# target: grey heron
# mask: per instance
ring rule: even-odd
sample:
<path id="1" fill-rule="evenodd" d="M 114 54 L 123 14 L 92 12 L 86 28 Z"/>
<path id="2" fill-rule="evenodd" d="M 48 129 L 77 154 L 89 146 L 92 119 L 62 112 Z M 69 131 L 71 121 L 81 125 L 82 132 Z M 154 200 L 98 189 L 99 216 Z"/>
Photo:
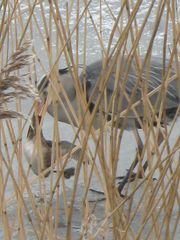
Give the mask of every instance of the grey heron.
<path id="1" fill-rule="evenodd" d="M 124 56 L 120 59 L 119 63 L 114 65 L 110 74 L 108 72 L 110 64 L 104 68 L 103 65 L 102 60 L 97 61 L 87 66 L 85 72 L 79 75 L 79 79 L 83 89 L 86 93 L 86 100 L 88 104 L 90 113 L 92 113 L 96 105 L 96 102 L 99 96 L 102 92 L 101 85 L 103 81 L 98 80 L 108 78 L 105 86 L 99 106 L 102 106 L 98 108 L 97 107 L 96 116 L 99 116 L 99 112 L 103 112 L 104 116 L 107 121 L 112 121 L 112 111 L 117 115 L 116 123 L 120 129 L 122 127 L 126 129 L 142 128 L 142 123 L 145 116 L 145 109 L 143 100 L 144 94 L 142 90 L 143 86 L 147 94 L 148 104 L 154 108 L 154 112 L 152 111 L 151 113 L 153 125 L 156 127 L 158 120 L 161 126 L 173 119 L 178 109 L 180 101 L 178 87 L 178 83 L 179 79 L 174 66 L 168 67 L 168 62 L 156 57 L 152 57 L 139 71 L 135 60 L 129 62 L 128 58 Z M 77 98 L 76 90 L 73 83 L 71 73 L 71 69 L 67 68 L 59 69 L 59 79 L 70 101 L 75 113 L 78 112 L 79 105 Z M 58 120 L 66 123 L 70 123 L 65 110 L 69 108 L 62 93 L 59 93 L 60 96 L 65 107 L 65 109 L 59 101 L 58 104 Z M 46 75 L 41 81 L 39 85 L 40 94 L 45 100 L 47 96 L 47 91 L 50 81 Z M 127 182 L 135 166 L 137 165 L 138 160 L 137 157 L 134 163 L 133 163 L 124 179 L 119 185 L 118 189 L 120 193 Z M 50 115 L 54 116 L 53 106 L 49 103 L 47 110 Z M 94 126 L 100 128 L 98 118 L 94 120 Z M 71 113 L 67 111 L 72 118 L 72 123 L 76 126 L 76 122 Z M 121 116 L 121 112 L 126 111 L 127 108 L 128 110 L 126 117 Z M 144 172 L 147 167 L 147 163 L 144 163 Z M 167 79 L 171 79 L 171 81 L 166 81 Z"/>

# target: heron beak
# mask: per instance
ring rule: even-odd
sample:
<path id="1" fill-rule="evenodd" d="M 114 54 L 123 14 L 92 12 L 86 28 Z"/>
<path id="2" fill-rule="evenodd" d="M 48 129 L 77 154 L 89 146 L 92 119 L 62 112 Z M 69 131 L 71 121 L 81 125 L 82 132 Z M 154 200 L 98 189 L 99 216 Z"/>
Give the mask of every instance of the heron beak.
<path id="1" fill-rule="evenodd" d="M 49 103 L 48 97 L 46 97 L 44 101 L 41 99 L 38 101 L 38 114 L 41 118 L 44 114 L 45 116 L 45 114 L 47 111 L 47 110 Z"/>
<path id="2" fill-rule="evenodd" d="M 37 108 L 38 116 L 42 116 L 43 111 L 44 107 L 44 105 L 42 99 L 39 99 L 37 103 Z"/>

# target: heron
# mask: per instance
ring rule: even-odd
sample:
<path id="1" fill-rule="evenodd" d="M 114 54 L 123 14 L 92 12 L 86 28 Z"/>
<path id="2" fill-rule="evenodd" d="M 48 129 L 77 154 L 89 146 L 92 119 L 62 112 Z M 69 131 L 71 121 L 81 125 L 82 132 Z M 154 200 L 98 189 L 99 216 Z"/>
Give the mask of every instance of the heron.
<path id="1" fill-rule="evenodd" d="M 99 106 L 96 108 L 96 112 L 93 124 L 94 128 L 99 128 L 101 123 L 99 120 L 100 113 L 103 114 L 104 118 L 114 124 L 114 120 L 112 112 L 116 114 L 116 126 L 119 128 L 130 129 L 134 129 L 138 138 L 138 143 L 139 155 L 142 151 L 142 142 L 137 129 L 143 128 L 142 127 L 146 112 L 144 104 L 144 93 L 142 89 L 143 87 L 146 92 L 149 106 L 154 107 L 154 111 L 151 112 L 152 121 L 154 126 L 166 124 L 170 122 L 179 110 L 180 97 L 179 99 L 178 82 L 180 80 L 173 63 L 168 67 L 168 60 L 163 61 L 163 59 L 156 57 L 151 57 L 150 61 L 145 61 L 144 56 L 141 59 L 142 64 L 139 69 L 134 58 L 131 62 L 127 56 L 120 56 L 119 60 L 114 65 L 111 65 L 111 61 L 104 67 L 102 59 L 87 65 L 85 70 L 80 74 L 79 79 L 83 90 L 86 94 L 86 99 L 90 115 L 94 110 L 100 95 L 102 95 Z M 58 82 L 60 81 L 67 95 L 73 109 L 76 114 L 78 112 L 79 106 L 76 89 L 73 82 L 72 75 L 72 67 L 69 67 L 58 70 Z M 70 111 L 62 92 L 58 94 L 63 102 L 58 102 L 58 119 L 59 121 L 77 126 L 77 122 Z M 137 156 L 123 180 L 119 184 L 118 188 L 120 195 L 126 183 L 134 179 L 136 175 L 131 173 L 139 161 Z M 44 75 L 39 85 L 39 90 L 44 103 L 45 102 L 48 94 L 48 88 L 50 84 L 49 77 Z M 53 104 L 49 102 L 47 109 L 48 113 L 53 116 L 54 116 Z M 147 161 L 143 167 L 144 173 L 147 168 Z M 105 87 L 102 89 L 103 80 L 106 81 Z M 109 74 L 109 68 L 112 66 L 112 70 Z M 70 121 L 66 111 L 68 111 L 71 121 Z M 126 111 L 126 114 L 122 115 L 120 114 Z M 140 173 L 138 177 L 142 177 Z M 167 81 L 168 78 L 172 81 Z"/>

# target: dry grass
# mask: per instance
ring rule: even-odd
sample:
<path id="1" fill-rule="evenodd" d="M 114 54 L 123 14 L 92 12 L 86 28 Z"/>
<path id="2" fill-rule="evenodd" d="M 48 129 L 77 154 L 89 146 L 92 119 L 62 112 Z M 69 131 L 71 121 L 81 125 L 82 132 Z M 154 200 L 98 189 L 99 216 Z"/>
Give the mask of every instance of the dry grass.
<path id="1" fill-rule="evenodd" d="M 28 0 L 21 2 L 4 0 L 0 5 L 0 33 L 1 70 L 0 75 L 0 118 L 23 116 L 21 98 L 37 96 L 33 86 L 40 80 L 39 76 L 45 74 L 49 76 L 50 82 L 48 97 L 54 104 L 55 115 L 52 131 L 54 147 L 59 148 L 56 144 L 61 138 L 63 134 L 60 127 L 62 123 L 57 122 L 57 101 L 59 101 L 64 109 L 69 108 L 69 122 L 77 122 L 78 128 L 72 127 L 74 134 L 72 141 L 78 143 L 82 149 L 81 155 L 77 162 L 75 175 L 73 179 L 73 187 L 70 191 L 67 187 L 63 174 L 63 170 L 67 165 L 71 152 L 62 158 L 60 149 L 56 151 L 55 162 L 57 173 L 51 174 L 47 181 L 42 177 L 32 177 L 30 170 L 24 167 L 23 144 L 25 140 L 24 127 L 30 123 L 25 120 L 0 120 L 0 238 L 9 239 L 67 239 L 84 239 L 176 239 L 180 212 L 179 183 L 180 169 L 179 158 L 180 138 L 178 134 L 172 141 L 171 134 L 174 130 L 179 111 L 179 108 L 170 126 L 161 127 L 160 118 L 163 114 L 163 104 L 167 85 L 175 76 L 180 80 L 179 55 L 180 34 L 179 9 L 178 1 L 161 0 L 156 3 L 156 12 L 154 7 L 155 1 L 147 5 L 146 12 L 139 20 L 137 16 L 142 9 L 143 1 L 124 1 L 115 14 L 109 1 L 103 0 L 99 1 L 98 19 L 93 13 L 92 9 L 93 1 L 59 1 L 32 1 Z M 124 129 L 129 111 L 133 111 L 143 131 L 144 140 L 142 152 L 134 154 L 138 157 L 139 161 L 137 172 L 141 172 L 143 161 L 148 160 L 148 169 L 143 179 L 128 184 L 125 190 L 127 197 L 121 198 L 118 193 L 116 185 L 117 168 L 121 168 L 123 141 L 125 133 Z M 82 64 L 84 72 L 88 61 L 90 52 L 95 50 L 89 47 L 89 30 L 94 32 L 94 48 L 98 47 L 103 59 L 103 71 L 97 82 L 99 92 L 92 114 L 89 113 L 85 94 L 78 78 L 79 72 L 78 65 Z M 168 66 L 164 71 L 164 79 L 163 84 L 152 92 L 147 94 L 147 81 L 141 82 L 142 67 L 146 65 L 148 78 L 149 60 L 155 47 L 159 26 L 164 28 L 161 53 L 164 62 L 168 55 Z M 62 62 L 71 67 L 72 80 L 76 91 L 79 104 L 79 112 L 75 112 L 65 91 L 62 86 L 63 100 L 58 93 L 57 73 L 59 66 L 62 67 Z M 142 98 L 134 104 L 133 95 L 129 97 L 124 91 L 129 66 L 133 61 L 139 78 L 135 87 L 141 86 Z M 90 203 L 89 188 L 95 176 L 106 198 L 103 202 Z M 147 42 L 144 61 L 140 58 L 142 37 L 146 34 L 148 24 L 152 17 L 152 11 L 154 16 Z M 108 39 L 104 40 L 104 9 L 106 9 L 109 17 L 113 22 Z M 111 99 L 107 100 L 106 86 L 112 71 L 115 77 L 114 91 Z M 122 111 L 121 98 L 118 94 L 121 90 L 128 102 L 128 108 Z M 141 102 L 144 107 L 144 121 L 138 116 L 137 107 Z M 149 100 L 150 95 L 160 92 L 157 103 L 153 106 Z M 16 98 L 15 111 L 9 111 L 7 102 Z M 100 129 L 94 129 L 94 122 L 99 108 Z M 119 59 L 120 54 L 127 56 L 127 66 L 123 66 Z M 107 123 L 104 116 L 110 109 L 112 113 L 112 121 Z M 125 120 L 122 128 L 118 129 L 118 116 Z M 119 85 L 119 74 L 124 72 L 124 81 Z M 158 139 L 161 134 L 164 140 L 159 148 Z M 170 74 L 174 63 L 176 76 Z M 78 233 L 74 228 L 77 222 L 79 229 Z M 155 119 L 157 123 L 157 127 L 152 126 Z M 33 39 L 31 48 L 28 39 Z M 154 175 L 158 176 L 156 181 L 152 180 Z M 43 119 L 47 109 L 47 105 L 43 113 Z M 65 226 L 60 226 L 63 218 Z M 178 81 L 178 87 L 180 93 L 180 81 Z M 159 117 L 155 114 L 159 109 Z M 126 143 L 131 145 L 131 139 Z M 30 106 L 34 106 L 33 99 Z M 32 113 L 32 107 L 28 114 Z M 135 141 L 138 141 L 135 133 Z M 77 203 L 79 207 L 77 212 Z"/>

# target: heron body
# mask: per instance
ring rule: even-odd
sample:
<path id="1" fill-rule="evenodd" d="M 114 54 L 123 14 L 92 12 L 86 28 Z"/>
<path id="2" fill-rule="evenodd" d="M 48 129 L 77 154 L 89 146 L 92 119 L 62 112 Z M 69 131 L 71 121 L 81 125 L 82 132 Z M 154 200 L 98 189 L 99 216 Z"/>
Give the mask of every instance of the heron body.
<path id="1" fill-rule="evenodd" d="M 113 68 L 108 80 L 100 103 L 101 109 L 108 120 L 111 120 L 112 111 L 117 114 L 121 113 L 129 107 L 129 98 L 132 105 L 139 101 L 139 103 L 134 107 L 134 111 L 130 106 L 127 116 L 125 128 L 133 128 L 138 126 L 137 121 L 137 114 L 142 120 L 144 116 L 143 94 L 142 92 L 143 84 L 146 84 L 147 94 L 153 92 L 156 88 L 160 88 L 148 97 L 150 103 L 158 114 L 161 104 L 163 105 L 163 110 L 166 114 L 166 121 L 169 121 L 174 115 L 179 105 L 178 80 L 175 74 L 175 70 L 172 66 L 169 76 L 174 79 L 169 83 L 165 82 L 166 71 L 168 62 L 167 60 L 164 68 L 162 59 L 156 57 L 152 57 L 150 64 L 146 64 L 140 74 L 134 61 L 129 65 L 127 58 L 123 57 L 120 62 L 120 71 L 117 78 L 116 71 L 117 63 Z M 101 59 L 91 64 L 86 67 L 86 72 L 81 74 L 79 78 L 83 87 L 85 79 L 85 87 L 87 102 L 90 100 L 89 109 L 91 113 L 101 92 L 101 81 L 98 80 L 102 77 L 105 77 L 108 73 L 108 66 L 104 70 L 103 68 Z M 59 70 L 59 79 L 64 88 L 75 113 L 77 113 L 79 109 L 79 105 L 76 93 L 70 72 L 70 71 L 62 69 L 63 70 Z M 60 102 L 58 102 L 58 120 L 66 123 L 70 123 L 64 108 Z M 71 118 L 74 125 L 76 125 L 68 105 L 62 94 L 60 92 L 60 97 Z M 52 104 L 49 104 L 48 109 L 49 114 L 53 116 L 54 112 Z M 119 126 L 122 126 L 123 116 L 119 118 Z M 47 86 L 49 82 L 45 78 L 41 81 L 40 85 L 46 80 Z M 113 101 L 111 101 L 112 96 L 115 92 L 116 91 Z M 98 127 L 95 118 L 94 125 Z M 98 116 L 99 112 L 99 108 L 96 114 Z M 162 96 L 164 97 L 162 101 Z"/>
<path id="2" fill-rule="evenodd" d="M 143 149 L 142 142 L 138 133 L 137 128 L 141 128 L 143 119 L 149 117 L 154 126 L 156 126 L 158 120 L 162 125 L 173 119 L 178 109 L 180 101 L 178 86 L 179 77 L 174 66 L 168 67 L 168 60 L 164 64 L 162 59 L 153 56 L 148 64 L 137 65 L 134 59 L 129 65 L 128 58 L 125 56 L 120 58 L 117 64 L 112 65 L 111 62 L 104 67 L 101 60 L 95 62 L 87 66 L 85 72 L 80 74 L 79 79 L 83 89 L 86 94 L 86 98 L 90 113 L 96 109 L 93 125 L 96 129 L 102 126 L 102 115 L 108 121 L 113 120 L 113 116 L 116 116 L 116 126 L 126 129 L 135 129 L 137 138 L 138 150 L 136 157 L 129 170 L 121 183 L 119 183 L 118 190 L 121 196 L 123 188 L 127 182 L 132 180 L 132 172 L 138 163 Z M 73 109 L 76 114 L 79 112 L 80 106 L 72 78 L 69 69 L 59 69 L 59 80 L 64 88 Z M 77 125 L 77 124 L 69 108 L 69 106 L 60 89 L 59 96 L 61 100 L 58 103 L 58 120 L 65 123 Z M 48 94 L 44 94 L 47 89 L 49 81 L 45 76 L 41 82 L 39 87 L 41 94 L 45 100 Z M 48 105 L 48 111 L 50 115 L 54 116 L 54 111 L 52 103 Z M 143 166 L 144 173 L 146 170 L 148 165 L 147 160 Z M 72 121 L 69 121 L 66 111 L 68 112 Z M 137 174 L 133 174 L 133 178 L 134 180 Z M 42 87 L 43 83 L 46 87 Z M 163 139 L 158 143 L 160 144 Z"/>

